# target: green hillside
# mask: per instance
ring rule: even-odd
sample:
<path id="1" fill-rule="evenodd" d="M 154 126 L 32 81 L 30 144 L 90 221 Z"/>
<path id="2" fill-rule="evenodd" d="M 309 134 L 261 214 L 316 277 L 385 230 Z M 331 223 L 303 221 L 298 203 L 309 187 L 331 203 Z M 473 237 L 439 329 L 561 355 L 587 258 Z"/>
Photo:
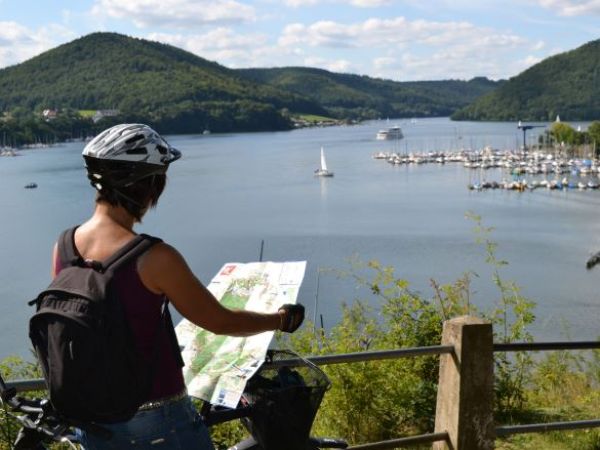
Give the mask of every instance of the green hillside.
<path id="1" fill-rule="evenodd" d="M 485 78 L 475 78 L 469 81 L 449 80 L 438 81 L 398 82 L 358 75 L 334 73 L 319 69 L 296 67 L 265 69 L 242 69 L 237 71 L 249 79 L 302 95 L 319 103 L 335 118 L 360 118 L 448 116 L 460 108 L 465 106 L 478 97 L 491 91 L 503 83 L 491 81 Z"/>
<path id="2" fill-rule="evenodd" d="M 571 51 L 548 58 L 509 80 L 497 90 L 478 99 L 470 105 L 453 114 L 452 118 L 458 120 L 554 120 L 558 114 L 562 120 L 594 120 L 600 118 L 600 40 L 596 40 Z"/>
<path id="3" fill-rule="evenodd" d="M 289 121 L 278 112 L 281 108 L 308 113 L 324 113 L 319 105 L 294 94 L 256 83 L 240 77 L 236 72 L 172 46 L 112 33 L 94 33 L 48 51 L 21 64 L 0 70 L 0 111 L 10 111 L 16 108 L 40 111 L 47 108 L 84 110 L 119 109 L 125 117 L 139 117 L 174 132 L 190 132 L 201 131 L 207 127 L 215 131 L 275 129 L 289 128 Z"/>
<path id="4" fill-rule="evenodd" d="M 199 133 L 207 128 L 214 132 L 291 129 L 293 115 L 308 117 L 326 116 L 341 119 L 365 119 L 385 117 L 423 117 L 448 115 L 501 84 L 482 78 L 465 81 L 454 80 L 414 82 L 398 82 L 308 68 L 256 69 L 232 70 L 173 46 L 113 33 L 93 33 L 43 53 L 23 63 L 0 70 L 0 133 L 4 141 L 16 145 L 40 141 L 49 142 L 92 135 L 116 122 L 143 121 L 166 133 Z M 95 123 L 92 119 L 96 110 L 117 110 L 118 116 L 106 117 Z M 41 118 L 43 110 L 51 110 L 52 117 Z"/>

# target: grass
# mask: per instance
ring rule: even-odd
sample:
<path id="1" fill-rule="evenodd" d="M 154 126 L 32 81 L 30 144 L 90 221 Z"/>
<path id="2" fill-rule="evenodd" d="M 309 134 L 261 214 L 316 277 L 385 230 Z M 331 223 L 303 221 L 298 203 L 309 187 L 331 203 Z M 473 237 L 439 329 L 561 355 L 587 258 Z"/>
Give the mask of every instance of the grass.
<path id="1" fill-rule="evenodd" d="M 94 116 L 96 112 L 96 110 L 79 110 L 78 112 L 81 117 L 86 118 L 90 118 Z"/>
<path id="2" fill-rule="evenodd" d="M 327 122 L 336 121 L 336 119 L 329 117 L 317 115 L 309 114 L 296 114 L 291 117 L 296 120 L 302 120 L 304 121 L 317 123 L 318 122 Z"/>
<path id="3" fill-rule="evenodd" d="M 600 449 L 600 432 L 589 429 L 587 430 L 567 431 L 543 433 L 537 433 L 525 435 L 517 435 L 509 438 L 496 441 L 496 450 L 572 450 L 591 449 L 595 450 Z"/>

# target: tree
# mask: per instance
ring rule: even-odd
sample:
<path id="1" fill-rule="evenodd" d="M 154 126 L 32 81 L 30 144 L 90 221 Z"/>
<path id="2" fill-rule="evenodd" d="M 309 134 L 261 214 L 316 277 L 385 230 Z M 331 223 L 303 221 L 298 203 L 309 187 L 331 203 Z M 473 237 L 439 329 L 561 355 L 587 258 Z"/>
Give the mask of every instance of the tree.
<path id="1" fill-rule="evenodd" d="M 571 144 L 575 143 L 576 132 L 570 125 L 562 122 L 555 122 L 552 126 L 550 132 L 551 135 L 557 143 L 562 144 Z"/>
<path id="2" fill-rule="evenodd" d="M 588 128 L 588 133 L 590 140 L 596 144 L 596 146 L 600 146 L 600 121 L 593 121 Z"/>

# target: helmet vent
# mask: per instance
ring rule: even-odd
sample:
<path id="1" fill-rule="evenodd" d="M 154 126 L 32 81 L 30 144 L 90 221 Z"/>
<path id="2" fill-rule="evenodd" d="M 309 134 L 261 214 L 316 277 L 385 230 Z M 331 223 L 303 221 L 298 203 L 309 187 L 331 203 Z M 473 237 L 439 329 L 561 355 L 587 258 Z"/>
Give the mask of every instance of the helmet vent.
<path id="1" fill-rule="evenodd" d="M 157 150 L 158 150 L 160 154 L 165 155 L 168 153 L 168 149 L 166 147 L 159 145 L 157 145 Z"/>
<path id="2" fill-rule="evenodd" d="M 130 144 L 138 141 L 144 139 L 144 135 L 142 134 L 138 134 L 130 138 L 125 141 L 126 144 Z"/>
<path id="3" fill-rule="evenodd" d="M 136 148 L 130 149 L 125 152 L 126 154 L 135 155 L 144 155 L 148 154 L 146 147 L 138 147 L 140 148 Z"/>

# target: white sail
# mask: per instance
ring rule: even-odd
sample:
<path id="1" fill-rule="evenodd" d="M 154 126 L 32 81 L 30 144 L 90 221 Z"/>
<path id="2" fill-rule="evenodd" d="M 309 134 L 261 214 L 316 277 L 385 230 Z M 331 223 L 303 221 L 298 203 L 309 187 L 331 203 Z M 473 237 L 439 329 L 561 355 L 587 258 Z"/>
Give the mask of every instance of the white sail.
<path id="1" fill-rule="evenodd" d="M 326 172 L 328 171 L 327 167 L 324 152 L 323 147 L 321 147 L 321 168 L 320 166 L 321 171 Z"/>

